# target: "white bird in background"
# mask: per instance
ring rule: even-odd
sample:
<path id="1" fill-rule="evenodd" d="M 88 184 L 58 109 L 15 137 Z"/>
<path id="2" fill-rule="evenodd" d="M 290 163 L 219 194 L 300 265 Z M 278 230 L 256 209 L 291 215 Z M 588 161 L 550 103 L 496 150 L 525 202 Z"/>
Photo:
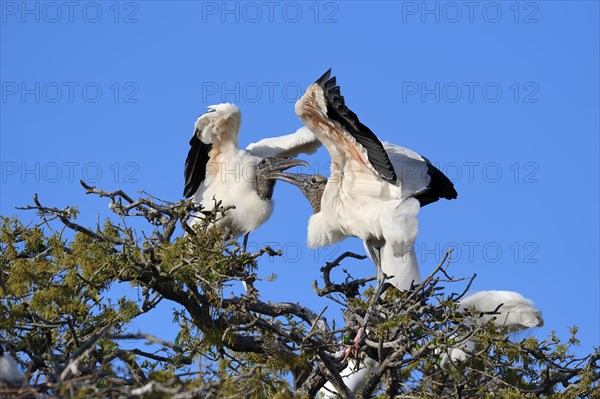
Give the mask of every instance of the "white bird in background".
<path id="1" fill-rule="evenodd" d="M 222 206 L 236 206 L 224 216 L 216 222 L 217 226 L 231 233 L 235 237 L 244 235 L 243 251 L 245 249 L 249 232 L 255 230 L 270 217 L 273 207 L 272 197 L 275 181 L 271 174 L 299 165 L 307 165 L 305 161 L 288 159 L 301 153 L 312 154 L 321 144 L 305 126 L 288 135 L 265 139 L 249 145 L 245 150 L 238 148 L 238 135 L 241 124 L 241 114 L 239 108 L 233 104 L 225 103 L 211 106 L 208 112 L 200 116 L 195 124 L 194 134 L 190 142 L 190 148 L 185 165 L 185 179 L 184 198 L 193 197 L 193 201 L 213 210 L 214 200 L 222 201 Z M 201 215 L 196 215 L 191 225 L 198 221 Z"/>
<path id="2" fill-rule="evenodd" d="M 307 89 L 305 93 L 295 106 L 296 114 L 324 145 L 332 159 L 330 175 L 320 198 L 320 211 L 311 216 L 308 226 L 308 245 L 312 248 L 331 244 L 350 236 L 361 238 L 377 270 L 377 286 L 372 306 L 380 293 L 385 279 L 384 273 L 409 283 L 419 278 L 418 266 L 414 250 L 414 243 L 418 230 L 417 215 L 421 206 L 436 201 L 440 198 L 452 199 L 458 197 L 451 181 L 425 158 L 407 149 L 390 144 L 383 145 L 371 130 L 360 122 L 356 114 L 347 107 L 334 78 L 330 78 L 330 70 Z M 355 354 L 364 335 L 364 328 L 360 327 L 353 350 Z M 371 305 L 363 321 L 363 326 L 367 324 L 372 311 Z"/>
<path id="3" fill-rule="evenodd" d="M 5 351 L 1 343 L 0 344 L 0 387 L 4 383 L 13 386 L 21 385 L 24 380 L 24 375 L 19 368 L 17 363 L 13 357 Z"/>
<path id="4" fill-rule="evenodd" d="M 482 291 L 467 296 L 460 301 L 459 310 L 463 311 L 473 308 L 480 312 L 488 312 L 482 314 L 478 317 L 466 319 L 463 323 L 467 326 L 479 324 L 484 324 L 492 320 L 499 330 L 506 334 L 515 332 L 534 327 L 539 327 L 543 326 L 543 320 L 541 311 L 537 309 L 532 301 L 513 291 Z M 469 340 L 458 346 L 450 348 L 441 356 L 440 365 L 443 369 L 447 369 L 449 365 L 466 360 L 474 349 L 475 343 Z M 500 304 L 498 314 L 489 314 L 496 310 Z"/>

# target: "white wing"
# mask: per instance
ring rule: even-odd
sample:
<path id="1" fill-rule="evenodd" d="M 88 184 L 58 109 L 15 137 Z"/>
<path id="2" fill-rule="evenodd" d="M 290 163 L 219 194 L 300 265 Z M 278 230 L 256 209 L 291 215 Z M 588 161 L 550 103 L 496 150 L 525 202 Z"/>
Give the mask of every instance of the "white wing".
<path id="1" fill-rule="evenodd" d="M 418 199 L 422 207 L 443 198 L 448 199 L 453 199 L 457 198 L 457 193 L 452 182 L 438 169 L 425 158 L 417 153 L 406 148 L 386 142 L 383 145 L 397 176 L 397 183 L 401 188 L 403 198 L 413 196 Z"/>
<path id="2" fill-rule="evenodd" d="M 467 324 L 478 323 L 485 323 L 491 320 L 505 333 L 510 333 L 529 328 L 543 326 L 543 321 L 541 311 L 537 309 L 532 301 L 513 291 L 481 291 L 466 297 L 460 301 L 459 309 L 465 310 L 473 307 L 477 310 L 483 312 L 490 312 L 495 311 L 501 303 L 502 305 L 498 310 L 499 315 L 483 315 L 473 320 L 466 321 Z M 443 369 L 448 369 L 450 365 L 454 364 L 459 361 L 463 361 L 467 359 L 475 348 L 474 341 L 468 340 L 458 345 L 448 348 L 445 352 L 441 354 L 440 365 Z"/>
<path id="3" fill-rule="evenodd" d="M 473 307 L 482 312 L 493 312 L 499 305 L 503 305 L 498 309 L 499 315 L 484 315 L 474 320 L 476 323 L 484 323 L 490 320 L 494 320 L 495 324 L 505 332 L 513 332 L 527 328 L 543 326 L 542 312 L 537 309 L 532 301 L 513 291 L 482 291 L 468 296 L 461 300 L 459 308 L 464 310 Z"/>
<path id="4" fill-rule="evenodd" d="M 319 147 L 321 143 L 309 129 L 305 127 L 301 127 L 294 133 L 277 137 L 263 139 L 255 143 L 252 143 L 246 147 L 246 151 L 257 157 L 265 158 L 270 157 L 285 158 L 294 157 L 302 153 L 312 155 Z"/>
<path id="5" fill-rule="evenodd" d="M 383 142 L 384 149 L 387 153 L 397 175 L 397 182 L 401 187 L 403 196 L 409 196 L 428 186 L 432 178 L 428 175 L 428 166 L 422 156 L 412 150 L 387 142 Z"/>
<path id="6" fill-rule="evenodd" d="M 197 120 L 195 124 L 195 134 L 199 133 L 198 137 L 203 143 L 208 144 L 214 143 L 217 139 L 221 141 L 230 140 L 236 142 L 241 123 L 241 113 L 239 109 L 236 105 L 229 103 L 215 104 L 208 107 L 209 111 L 201 115 Z"/>

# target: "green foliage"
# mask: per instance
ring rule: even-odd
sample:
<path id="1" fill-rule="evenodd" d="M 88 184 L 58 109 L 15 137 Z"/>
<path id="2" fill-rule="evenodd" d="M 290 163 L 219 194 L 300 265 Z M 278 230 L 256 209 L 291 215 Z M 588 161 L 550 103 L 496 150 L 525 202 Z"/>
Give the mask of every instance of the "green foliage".
<path id="1" fill-rule="evenodd" d="M 344 306 L 347 326 L 333 332 L 318 313 L 298 304 L 263 301 L 252 283 L 257 280 L 260 255 L 278 255 L 268 247 L 254 254 L 243 253 L 236 241 L 214 226 L 227 211 L 217 203 L 214 211 L 203 210 L 187 201 L 176 203 L 161 202 L 153 198 L 131 199 L 122 192 L 107 193 L 86 185 L 87 192 L 110 198 L 119 221 L 106 219 L 101 226 L 90 228 L 76 224 L 77 208 L 46 208 L 34 197 L 39 220 L 28 224 L 14 218 L 0 217 L 0 280 L 6 288 L 0 303 L 0 339 L 27 372 L 28 387 L 0 387 L 0 393 L 26 397 L 103 398 L 114 397 L 173 398 L 180 394 L 187 397 L 312 398 L 323 384 L 346 365 L 339 345 L 344 335 L 352 339 L 374 293 L 369 287 L 360 294 L 350 278 L 342 284 L 329 286 L 323 295 Z M 562 398 L 593 397 L 600 375 L 598 368 L 599 353 L 577 360 L 571 352 L 578 343 L 574 327 L 567 342 L 561 342 L 555 334 L 542 342 L 531 336 L 519 342 L 510 341 L 491 323 L 474 327 L 463 322 L 474 315 L 458 311 L 456 301 L 439 293 L 440 278 L 430 278 L 410 292 L 387 291 L 368 327 L 369 334 L 362 351 L 383 366 L 381 377 L 366 384 L 361 397 L 388 397 L 394 395 L 428 398 L 458 397 L 519 398 L 544 396 Z M 164 300 L 173 305 L 173 325 L 179 332 L 172 343 L 136 330 L 136 319 L 151 312 Z M 467 339 L 475 342 L 475 349 L 468 360 L 440 368 L 440 355 L 463 344 Z M 250 287 L 247 294 L 224 297 L 223 291 L 242 280 Z M 150 230 L 133 230 L 126 221 L 133 216 L 146 220 Z M 113 288 L 125 283 L 134 295 L 115 297 Z M 191 212 L 202 214 L 202 220 L 192 229 L 187 225 Z M 151 350 L 144 344 L 132 349 L 131 343 L 152 343 Z"/>

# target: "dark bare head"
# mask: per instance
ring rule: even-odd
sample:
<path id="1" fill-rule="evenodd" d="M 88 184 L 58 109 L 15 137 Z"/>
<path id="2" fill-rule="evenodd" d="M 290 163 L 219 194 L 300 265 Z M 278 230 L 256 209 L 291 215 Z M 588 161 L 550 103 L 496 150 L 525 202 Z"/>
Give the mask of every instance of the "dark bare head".
<path id="1" fill-rule="evenodd" d="M 270 158 L 265 158 L 258 163 L 256 169 L 256 174 L 257 192 L 260 198 L 264 200 L 268 200 L 272 198 L 274 186 L 277 178 L 281 174 L 286 170 L 295 166 L 309 166 L 305 161 L 296 159 L 278 158 L 268 157 Z"/>
<path id="2" fill-rule="evenodd" d="M 327 178 L 321 175 L 317 174 L 312 175 L 304 174 L 279 173 L 275 175 L 277 179 L 290 183 L 298 187 L 311 204 L 314 213 L 320 212 L 321 208 L 321 199 L 327 183 Z"/>

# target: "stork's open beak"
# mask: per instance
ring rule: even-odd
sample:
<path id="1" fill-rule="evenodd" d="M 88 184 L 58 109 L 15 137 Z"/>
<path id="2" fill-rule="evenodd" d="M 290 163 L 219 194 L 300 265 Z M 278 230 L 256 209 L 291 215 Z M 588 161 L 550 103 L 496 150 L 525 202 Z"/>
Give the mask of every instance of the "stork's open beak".
<path id="1" fill-rule="evenodd" d="M 308 163 L 306 161 L 298 159 L 274 158 L 268 158 L 269 169 L 266 176 L 270 179 L 278 179 L 280 175 L 284 175 L 284 171 L 296 166 L 303 166 L 308 167 Z"/>
<path id="2" fill-rule="evenodd" d="M 301 174 L 285 173 L 281 172 L 279 173 L 275 173 L 272 178 L 287 182 L 296 186 L 301 187 L 308 183 L 312 176 L 307 174 Z"/>

